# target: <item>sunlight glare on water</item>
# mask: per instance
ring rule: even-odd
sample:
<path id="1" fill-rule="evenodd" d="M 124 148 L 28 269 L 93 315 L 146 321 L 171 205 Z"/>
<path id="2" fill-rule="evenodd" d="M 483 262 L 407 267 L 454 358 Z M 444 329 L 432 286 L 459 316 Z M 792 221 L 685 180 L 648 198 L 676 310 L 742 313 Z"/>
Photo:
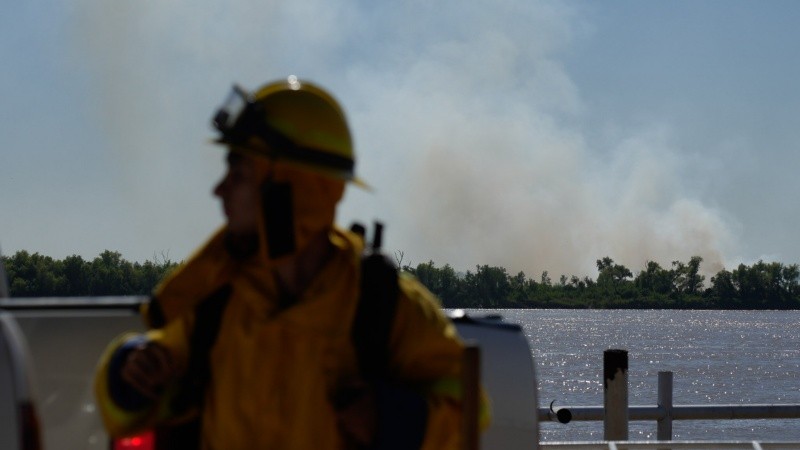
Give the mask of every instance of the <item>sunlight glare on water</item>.
<path id="1" fill-rule="evenodd" d="M 603 406 L 602 382 L 603 352 L 608 349 L 624 349 L 629 351 L 629 405 L 649 406 L 657 403 L 657 375 L 659 371 L 673 371 L 674 405 L 737 404 L 800 404 L 800 311 L 694 311 L 672 310 L 499 310 L 506 319 L 522 325 L 536 361 L 540 408 L 555 400 L 555 406 Z M 684 440 L 800 440 L 800 419 L 764 419 L 760 420 L 673 421 L 673 438 Z M 540 426 L 543 441 L 594 440 L 603 438 L 603 422 L 575 422 L 565 425 L 548 421 Z M 637 421 L 630 424 L 630 439 L 635 440 L 656 439 L 655 421 Z"/>

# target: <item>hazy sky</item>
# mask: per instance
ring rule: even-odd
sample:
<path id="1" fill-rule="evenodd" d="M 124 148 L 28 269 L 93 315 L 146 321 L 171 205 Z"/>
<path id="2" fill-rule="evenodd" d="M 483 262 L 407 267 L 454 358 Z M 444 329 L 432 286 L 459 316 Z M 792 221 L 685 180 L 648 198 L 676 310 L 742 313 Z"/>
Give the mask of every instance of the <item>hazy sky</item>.
<path id="1" fill-rule="evenodd" d="M 386 225 L 386 248 L 413 264 L 430 260 L 465 270 L 480 264 L 498 265 L 537 278 L 539 273 L 593 275 L 596 260 L 607 255 L 637 272 L 651 259 L 665 266 L 700 254 L 707 273 L 761 260 L 800 263 L 800 242 L 797 238 L 800 152 L 800 1 L 474 1 L 456 0 L 387 2 L 359 1 L 70 0 L 28 0 L 6 4 L 0 19 L 0 244 L 4 255 L 23 249 L 60 258 L 76 253 L 90 260 L 106 249 L 119 251 L 128 260 L 183 259 L 223 222 L 220 207 L 209 192 L 223 170 L 223 150 L 210 144 L 210 117 L 234 81 L 251 88 L 292 73 L 330 88 L 348 112 L 359 158 L 357 170 L 375 189 L 370 194 L 350 188 L 338 214 L 340 222 L 383 220 Z"/>

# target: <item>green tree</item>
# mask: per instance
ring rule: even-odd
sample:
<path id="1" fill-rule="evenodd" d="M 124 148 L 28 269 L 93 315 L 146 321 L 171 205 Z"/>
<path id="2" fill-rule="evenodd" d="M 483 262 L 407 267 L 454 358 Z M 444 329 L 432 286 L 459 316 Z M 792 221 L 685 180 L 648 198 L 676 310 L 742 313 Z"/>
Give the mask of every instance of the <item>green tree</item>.
<path id="1" fill-rule="evenodd" d="M 647 261 L 645 270 L 641 271 L 633 281 L 638 290 L 643 294 L 666 296 L 673 292 L 674 273 L 661 267 L 657 262 L 651 261 Z"/>
<path id="2" fill-rule="evenodd" d="M 63 274 L 63 267 L 61 263 L 48 256 L 44 256 L 37 253 L 30 254 L 26 251 L 19 251 L 6 260 L 6 269 L 8 273 L 10 296 L 15 297 L 33 297 L 65 295 L 67 288 L 66 280 Z"/>
<path id="3" fill-rule="evenodd" d="M 597 282 L 600 284 L 618 285 L 626 281 L 633 276 L 631 271 L 623 265 L 615 264 L 613 260 L 608 256 L 596 261 L 596 262 L 599 273 Z"/>
<path id="4" fill-rule="evenodd" d="M 90 295 L 98 296 L 115 295 L 125 295 L 135 291 L 133 288 L 133 267 L 131 263 L 124 260 L 119 252 L 105 250 L 91 262 L 91 276 L 89 282 L 89 289 Z"/>
<path id="5" fill-rule="evenodd" d="M 21 250 L 9 257 L 2 257 L 6 266 L 10 297 L 73 296 L 138 295 L 150 293 L 156 284 L 177 265 L 165 258 L 161 261 L 148 261 L 142 264 L 129 262 L 123 259 L 120 253 L 106 250 L 91 262 L 86 261 L 78 255 L 71 255 L 62 260 L 56 260 L 50 257 Z"/>
<path id="6" fill-rule="evenodd" d="M 462 285 L 457 274 L 453 268 L 448 264 L 441 268 L 436 267 L 432 260 L 428 262 L 419 264 L 413 270 L 406 266 L 406 270 L 416 276 L 419 281 L 424 285 L 441 300 L 444 307 L 458 307 L 462 293 Z"/>
<path id="7" fill-rule="evenodd" d="M 621 298 L 632 298 L 636 296 L 636 292 L 633 285 L 632 276 L 632 272 L 626 267 L 616 263 L 608 256 L 596 261 L 598 272 L 597 285 L 607 302 L 616 302 Z"/>
<path id="8" fill-rule="evenodd" d="M 733 275 L 730 271 L 723 269 L 710 279 L 711 286 L 708 290 L 713 304 L 723 308 L 736 308 L 741 306 L 742 302 L 736 285 L 733 279 Z"/>
<path id="9" fill-rule="evenodd" d="M 511 286 L 509 282 L 509 278 L 505 268 L 485 266 L 476 266 L 476 271 L 474 274 L 468 271 L 465 277 L 465 283 L 469 293 L 474 299 L 476 306 L 489 308 L 498 307 L 506 302 L 511 290 Z"/>
<path id="10" fill-rule="evenodd" d="M 699 274 L 699 269 L 702 258 L 698 256 L 692 256 L 688 264 L 677 261 L 672 262 L 674 273 L 673 281 L 675 290 L 680 294 L 691 295 L 697 295 L 701 293 L 703 289 L 704 276 Z"/>
<path id="11" fill-rule="evenodd" d="M 766 263 L 760 260 L 751 267 L 741 264 L 731 273 L 732 282 L 737 291 L 741 306 L 749 308 L 760 309 L 764 308 L 785 309 L 798 306 L 798 265 L 785 266 L 778 262 Z"/>
<path id="12" fill-rule="evenodd" d="M 63 271 L 67 286 L 67 290 L 66 295 L 71 296 L 85 296 L 89 294 L 90 268 L 88 263 L 80 256 L 76 255 L 66 257 L 63 261 Z"/>
<path id="13" fill-rule="evenodd" d="M 509 306 L 516 307 L 523 307 L 530 306 L 533 302 L 537 292 L 538 285 L 534 280 L 527 277 L 521 270 L 513 277 L 509 277 L 509 285 L 510 291 L 508 299 Z"/>

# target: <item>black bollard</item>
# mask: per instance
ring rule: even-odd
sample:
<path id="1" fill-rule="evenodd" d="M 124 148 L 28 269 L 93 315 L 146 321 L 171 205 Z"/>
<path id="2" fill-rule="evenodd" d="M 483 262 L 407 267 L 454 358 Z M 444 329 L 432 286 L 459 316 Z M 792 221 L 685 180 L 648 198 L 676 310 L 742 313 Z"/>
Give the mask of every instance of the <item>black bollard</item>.
<path id="1" fill-rule="evenodd" d="M 628 351 L 619 349 L 608 349 L 604 353 L 604 439 L 608 441 L 628 441 Z"/>

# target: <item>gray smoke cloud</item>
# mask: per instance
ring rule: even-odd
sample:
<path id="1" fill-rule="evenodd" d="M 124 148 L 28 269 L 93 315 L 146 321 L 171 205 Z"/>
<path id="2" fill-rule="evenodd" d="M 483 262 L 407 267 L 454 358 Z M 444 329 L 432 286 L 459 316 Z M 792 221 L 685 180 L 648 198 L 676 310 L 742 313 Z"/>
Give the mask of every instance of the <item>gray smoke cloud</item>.
<path id="1" fill-rule="evenodd" d="M 222 5 L 211 2 L 86 2 L 81 3 L 88 14 L 76 19 L 76 57 L 87 62 L 99 87 L 96 107 L 119 173 L 114 189 L 130 207 L 129 232 L 141 249 L 123 253 L 147 257 L 160 249 L 173 249 L 173 257 L 184 258 L 221 220 L 207 193 L 221 169 L 221 155 L 202 142 L 209 136 L 208 117 L 233 80 L 250 87 L 292 73 L 315 80 L 330 88 L 349 112 L 359 156 L 359 171 L 376 189 L 372 194 L 350 190 L 339 212 L 341 223 L 378 218 L 388 223 L 387 248 L 403 252 L 406 264 L 431 260 L 465 270 L 480 264 L 498 265 L 536 277 L 545 269 L 552 275 L 592 275 L 596 259 L 608 256 L 636 271 L 650 259 L 665 265 L 700 254 L 709 274 L 721 269 L 735 249 L 731 221 L 685 189 L 684 151 L 671 145 L 669 124 L 652 123 L 643 129 L 615 131 L 618 138 L 602 147 L 588 140 L 579 123 L 589 112 L 559 57 L 583 30 L 580 16 L 556 2 L 406 2 L 402 5 L 373 5 L 368 2 L 244 2 Z"/>
<path id="2" fill-rule="evenodd" d="M 441 264 L 447 262 L 463 270 L 479 264 L 498 265 L 536 277 L 545 269 L 552 275 L 594 274 L 595 260 L 607 255 L 636 271 L 651 259 L 667 267 L 675 260 L 686 261 L 695 254 L 704 257 L 703 270 L 713 274 L 725 265 L 724 255 L 732 243 L 732 233 L 722 215 L 682 189 L 681 154 L 665 143 L 664 131 L 642 131 L 621 141 L 616 147 L 598 155 L 576 130 L 558 125 L 546 112 L 523 100 L 487 108 L 490 99 L 478 99 L 479 109 L 472 104 L 483 93 L 466 91 L 440 92 L 447 88 L 445 82 L 429 93 L 416 89 L 402 90 L 381 104 L 393 104 L 393 114 L 404 119 L 404 124 L 394 128 L 399 140 L 384 143 L 386 148 L 408 160 L 394 168 L 390 195 L 398 206 L 397 215 L 405 221 L 400 249 L 412 264 L 432 260 Z"/>
<path id="3" fill-rule="evenodd" d="M 539 3 L 532 7 L 519 6 L 491 11 L 490 18 L 477 15 L 459 23 L 479 24 L 480 33 L 460 32 L 433 26 L 419 32 L 413 58 L 380 72 L 364 66 L 358 78 L 370 82 L 362 86 L 372 100 L 372 107 L 357 118 L 367 123 L 367 146 L 401 158 L 386 165 L 378 179 L 387 181 L 380 191 L 396 206 L 389 207 L 391 222 L 404 224 L 394 242 L 408 264 L 431 261 L 465 270 L 480 264 L 500 265 L 512 271 L 522 270 L 535 278 L 545 269 L 553 276 L 594 274 L 596 259 L 608 256 L 636 271 L 651 259 L 667 267 L 675 260 L 686 261 L 695 254 L 704 257 L 703 270 L 711 275 L 725 266 L 725 255 L 733 249 L 733 226 L 716 210 L 690 194 L 683 181 L 690 173 L 684 165 L 690 160 L 680 148 L 671 147 L 669 125 L 653 123 L 642 129 L 616 131 L 618 138 L 606 149 L 587 141 L 577 123 L 581 115 L 590 114 L 581 103 L 579 91 L 557 58 L 571 38 L 573 18 L 570 11 Z M 498 23 L 513 24 L 518 22 L 547 23 L 542 27 L 491 26 Z"/>

